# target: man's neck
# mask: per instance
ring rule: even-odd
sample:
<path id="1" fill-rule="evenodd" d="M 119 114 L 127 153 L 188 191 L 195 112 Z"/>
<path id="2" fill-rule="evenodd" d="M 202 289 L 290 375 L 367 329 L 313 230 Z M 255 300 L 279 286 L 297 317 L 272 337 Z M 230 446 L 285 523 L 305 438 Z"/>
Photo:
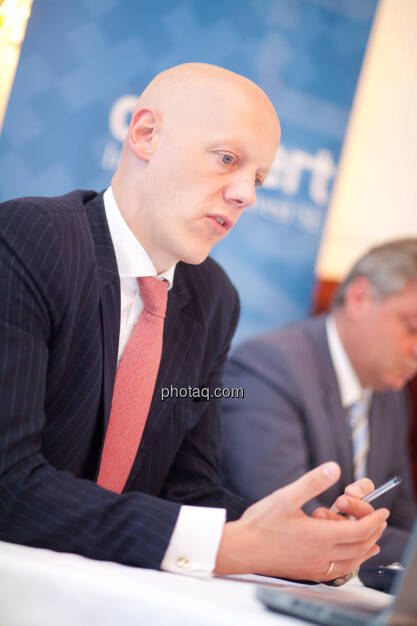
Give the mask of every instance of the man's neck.
<path id="1" fill-rule="evenodd" d="M 161 274 L 167 271 L 177 263 L 176 259 L 168 258 L 166 254 L 162 254 L 148 241 L 144 235 L 145 228 L 140 229 L 140 211 L 136 200 L 137 194 L 134 189 L 130 189 L 122 183 L 120 172 L 116 172 L 112 179 L 111 186 L 116 203 L 119 211 L 130 230 L 143 248 L 151 260 L 158 274 Z"/>

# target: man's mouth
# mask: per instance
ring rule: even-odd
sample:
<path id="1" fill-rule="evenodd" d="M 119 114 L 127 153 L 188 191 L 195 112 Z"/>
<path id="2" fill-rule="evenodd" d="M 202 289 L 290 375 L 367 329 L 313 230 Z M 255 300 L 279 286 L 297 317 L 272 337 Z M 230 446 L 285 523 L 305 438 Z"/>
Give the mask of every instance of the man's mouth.
<path id="1" fill-rule="evenodd" d="M 232 227 L 232 221 L 227 218 L 226 216 L 217 214 L 207 216 L 217 232 L 224 234 Z"/>

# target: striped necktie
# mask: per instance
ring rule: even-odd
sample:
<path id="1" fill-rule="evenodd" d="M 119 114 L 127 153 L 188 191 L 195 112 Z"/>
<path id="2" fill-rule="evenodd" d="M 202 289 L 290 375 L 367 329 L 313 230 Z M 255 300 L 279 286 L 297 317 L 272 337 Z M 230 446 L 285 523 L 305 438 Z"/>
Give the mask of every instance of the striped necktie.
<path id="1" fill-rule="evenodd" d="M 357 480 L 366 476 L 367 470 L 367 459 L 369 448 L 369 437 L 368 402 L 362 400 L 352 404 L 348 408 L 348 417 L 351 430 L 353 461 L 354 479 Z"/>
<path id="2" fill-rule="evenodd" d="M 138 278 L 140 292 L 143 303 L 143 309 L 133 329 L 120 361 L 116 376 L 109 422 L 105 438 L 97 483 L 107 489 L 121 493 L 125 485 L 137 453 L 145 426 L 154 390 L 162 352 L 163 327 L 167 302 L 167 282 L 153 277 Z"/>

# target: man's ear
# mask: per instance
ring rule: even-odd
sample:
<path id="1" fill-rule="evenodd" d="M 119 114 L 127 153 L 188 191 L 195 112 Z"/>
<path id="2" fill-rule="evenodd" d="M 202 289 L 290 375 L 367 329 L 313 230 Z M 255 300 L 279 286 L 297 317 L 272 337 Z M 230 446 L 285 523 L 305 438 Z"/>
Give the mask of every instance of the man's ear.
<path id="1" fill-rule="evenodd" d="M 150 109 L 139 109 L 132 116 L 128 131 L 128 139 L 130 147 L 135 156 L 143 160 L 148 161 L 157 148 L 159 139 L 159 133 L 161 126 L 161 119 L 159 115 Z"/>
<path id="2" fill-rule="evenodd" d="M 353 320 L 358 320 L 367 309 L 373 298 L 373 292 L 371 283 L 366 277 L 358 277 L 353 279 L 347 288 L 345 296 L 345 310 L 349 318 Z"/>

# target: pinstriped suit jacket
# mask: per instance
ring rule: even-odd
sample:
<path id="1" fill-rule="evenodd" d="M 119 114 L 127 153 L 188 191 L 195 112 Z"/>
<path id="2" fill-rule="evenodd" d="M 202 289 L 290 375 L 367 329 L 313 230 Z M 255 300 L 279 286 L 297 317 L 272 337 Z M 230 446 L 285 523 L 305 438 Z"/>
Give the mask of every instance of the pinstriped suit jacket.
<path id="1" fill-rule="evenodd" d="M 116 366 L 120 316 L 120 289 L 114 252 L 105 217 L 102 195 L 91 191 L 76 191 L 57 198 L 24 198 L 0 204 L 0 539 L 144 567 L 158 568 L 167 547 L 181 503 L 226 507 L 230 520 L 240 516 L 248 502 L 221 488 L 218 443 L 219 413 L 217 401 L 195 402 L 190 399 L 161 399 L 161 387 L 219 386 L 223 364 L 238 317 L 238 295 L 225 274 L 211 258 L 198 266 L 178 264 L 173 289 L 169 292 L 162 359 L 152 403 L 140 448 L 123 494 L 118 496 L 94 484 L 110 410 Z"/>

